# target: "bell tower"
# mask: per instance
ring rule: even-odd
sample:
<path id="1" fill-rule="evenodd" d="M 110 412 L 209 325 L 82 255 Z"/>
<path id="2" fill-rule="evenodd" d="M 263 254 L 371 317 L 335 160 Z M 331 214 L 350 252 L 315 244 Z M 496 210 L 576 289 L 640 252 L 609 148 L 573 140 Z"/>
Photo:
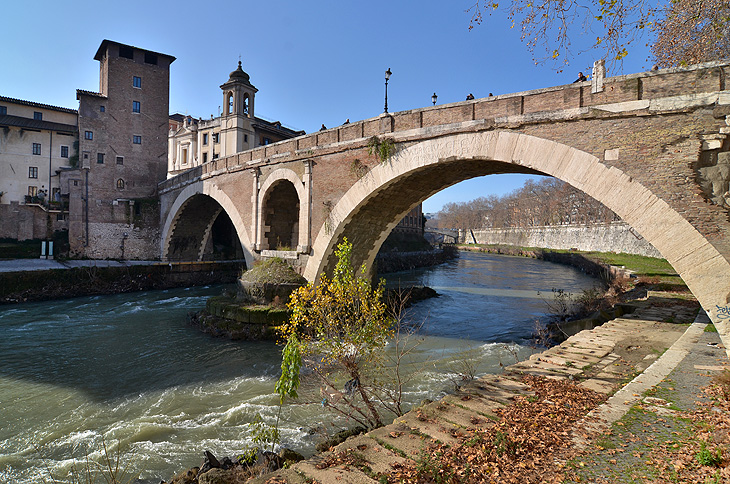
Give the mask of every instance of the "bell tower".
<path id="1" fill-rule="evenodd" d="M 255 139 L 252 123 L 254 119 L 254 99 L 257 89 L 251 84 L 249 75 L 242 70 L 241 61 L 239 60 L 237 69 L 230 73 L 229 80 L 220 87 L 223 93 L 223 108 L 221 116 L 221 156 L 228 156 L 255 147 Z"/>

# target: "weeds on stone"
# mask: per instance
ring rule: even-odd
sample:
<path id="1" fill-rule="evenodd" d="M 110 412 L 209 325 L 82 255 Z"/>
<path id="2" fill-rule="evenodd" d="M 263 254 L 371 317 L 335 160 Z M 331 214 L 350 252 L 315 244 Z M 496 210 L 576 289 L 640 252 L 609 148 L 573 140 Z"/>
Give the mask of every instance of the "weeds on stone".
<path id="1" fill-rule="evenodd" d="M 375 155 L 381 163 L 384 163 L 390 159 L 395 154 L 397 149 L 394 141 L 390 139 L 381 139 L 376 136 L 372 136 L 368 142 L 368 155 Z"/>

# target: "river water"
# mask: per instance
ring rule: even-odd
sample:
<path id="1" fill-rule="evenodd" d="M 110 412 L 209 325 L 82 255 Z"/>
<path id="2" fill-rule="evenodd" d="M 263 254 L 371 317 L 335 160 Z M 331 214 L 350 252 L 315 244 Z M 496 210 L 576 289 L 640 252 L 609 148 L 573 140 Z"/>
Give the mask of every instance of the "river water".
<path id="1" fill-rule="evenodd" d="M 86 459 L 101 462 L 105 443 L 113 455 L 119 447 L 124 450 L 123 461 L 143 482 L 156 483 L 201 462 L 202 451 L 208 449 L 218 456 L 234 455 L 251 443 L 249 423 L 257 416 L 275 418 L 278 400 L 273 391 L 280 363 L 280 350 L 270 342 L 234 342 L 210 337 L 186 325 L 186 314 L 203 307 L 208 296 L 220 294 L 222 286 L 166 290 L 6 306 L 0 307 L 0 482 L 34 483 L 42 480 L 66 482 L 72 469 L 84 469 Z M 475 361 L 477 373 L 500 372 L 500 364 L 509 364 L 533 351 L 528 345 L 534 321 L 544 316 L 552 287 L 574 292 L 594 286 L 597 282 L 572 268 L 530 259 L 463 252 L 461 258 L 437 267 L 388 275 L 390 287 L 418 284 L 434 287 L 442 296 L 413 305 L 406 316 L 420 327 L 419 342 L 411 361 L 423 371 L 407 388 L 406 399 L 413 403 L 437 396 L 453 384 L 448 383 L 463 366 L 454 362 Z M 310 454 L 321 435 L 335 429 L 317 405 L 293 404 L 284 406 L 281 423 L 283 444 Z"/>

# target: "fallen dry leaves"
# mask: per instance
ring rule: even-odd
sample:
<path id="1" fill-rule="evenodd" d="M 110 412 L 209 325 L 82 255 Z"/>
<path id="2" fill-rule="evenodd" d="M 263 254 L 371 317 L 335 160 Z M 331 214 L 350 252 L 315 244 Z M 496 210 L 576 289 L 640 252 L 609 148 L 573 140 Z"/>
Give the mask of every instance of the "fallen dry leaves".
<path id="1" fill-rule="evenodd" d="M 472 431 L 455 445 L 434 444 L 426 448 L 415 461 L 393 466 L 393 470 L 388 476 L 379 476 L 381 482 L 398 483 L 487 483 L 491 482 L 510 483 L 530 483 L 561 482 L 564 468 L 559 462 L 569 458 L 572 425 L 605 399 L 602 395 L 580 387 L 569 381 L 559 381 L 527 375 L 524 380 L 536 394 L 531 397 L 517 397 L 514 403 L 497 411 L 498 421 L 486 431 Z"/>
<path id="2" fill-rule="evenodd" d="M 725 381 L 719 380 L 702 391 L 710 398 L 705 402 L 698 402 L 698 409 L 693 412 L 682 413 L 682 417 L 691 419 L 695 432 L 690 438 L 658 444 L 650 453 L 653 465 L 657 472 L 654 478 L 655 482 L 662 483 L 674 482 L 725 483 L 730 482 L 730 378 Z M 709 459 L 713 465 L 706 465 Z M 700 457 L 704 453 L 704 459 Z"/>

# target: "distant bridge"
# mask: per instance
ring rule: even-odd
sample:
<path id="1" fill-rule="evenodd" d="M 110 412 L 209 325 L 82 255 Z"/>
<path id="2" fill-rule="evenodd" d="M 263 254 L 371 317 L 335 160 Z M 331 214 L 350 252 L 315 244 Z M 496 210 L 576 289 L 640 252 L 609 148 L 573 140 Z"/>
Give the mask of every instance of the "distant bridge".
<path id="1" fill-rule="evenodd" d="M 439 243 L 455 243 L 459 242 L 459 237 L 460 231 L 457 229 L 429 228 L 425 228 L 424 234 L 427 239 L 431 238 Z"/>
<path id="2" fill-rule="evenodd" d="M 730 62 L 720 62 L 635 74 L 388 114 L 318 132 L 208 162 L 158 185 L 162 201 L 162 258 L 170 260 L 200 260 L 210 251 L 218 217 L 228 216 L 248 265 L 271 249 L 286 249 L 276 253 L 290 258 L 310 281 L 333 268 L 333 249 L 346 236 L 354 245 L 353 262 L 370 266 L 390 230 L 418 203 L 449 186 L 477 176 L 502 173 L 542 174 L 557 177 L 605 204 L 659 250 L 681 276 L 724 335 L 728 335 L 727 321 L 730 316 L 730 225 L 725 197 L 730 201 L 726 164 L 730 163 L 730 93 L 725 85 L 730 74 Z M 368 153 L 368 143 L 375 137 L 395 144 L 396 154 L 383 162 Z"/>

